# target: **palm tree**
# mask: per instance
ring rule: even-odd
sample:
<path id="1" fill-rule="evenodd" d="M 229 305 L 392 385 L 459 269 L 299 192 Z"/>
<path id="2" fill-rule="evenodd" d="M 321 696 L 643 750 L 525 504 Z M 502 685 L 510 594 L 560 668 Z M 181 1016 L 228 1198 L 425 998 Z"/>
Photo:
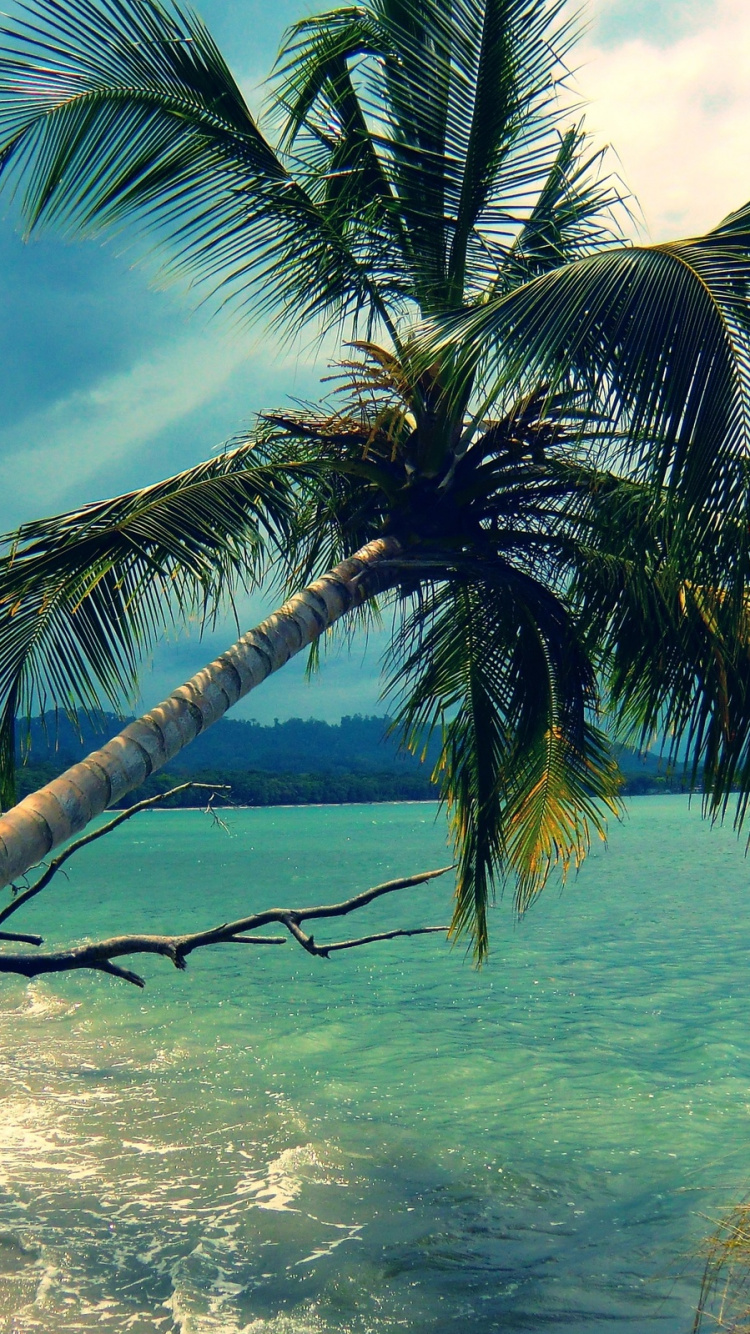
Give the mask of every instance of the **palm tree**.
<path id="1" fill-rule="evenodd" d="M 508 879 L 522 911 L 557 866 L 577 865 L 619 804 L 619 776 L 609 738 L 616 732 L 644 744 L 659 734 L 719 816 L 736 788 L 741 823 L 750 786 L 747 594 L 748 558 L 750 205 L 700 238 L 657 245 L 627 243 L 621 230 L 627 203 L 576 119 L 566 61 L 577 32 L 561 0 L 370 0 L 300 21 L 284 37 L 263 122 L 254 116 L 205 26 L 194 14 L 154 0 L 37 0 L 3 31 L 0 64 L 0 164 L 32 230 L 45 223 L 77 235 L 121 234 L 147 258 L 160 250 L 168 272 L 189 277 L 201 296 L 295 336 L 337 339 L 342 349 L 326 401 L 261 417 L 256 431 L 213 462 L 145 491 L 20 528 L 0 569 L 0 659 L 6 792 L 10 787 L 14 720 L 49 699 L 71 710 L 117 699 L 161 624 L 198 603 L 208 615 L 235 584 L 274 576 L 287 593 L 313 579 L 311 587 L 102 751 L 0 818 L 0 867 L 5 884 L 154 769 L 266 675 L 348 612 L 366 620 L 390 603 L 395 627 L 387 664 L 396 726 L 414 749 L 441 728 L 440 791 L 450 813 L 458 866 L 453 934 L 469 933 L 479 959 L 487 952 L 487 904 Z"/>

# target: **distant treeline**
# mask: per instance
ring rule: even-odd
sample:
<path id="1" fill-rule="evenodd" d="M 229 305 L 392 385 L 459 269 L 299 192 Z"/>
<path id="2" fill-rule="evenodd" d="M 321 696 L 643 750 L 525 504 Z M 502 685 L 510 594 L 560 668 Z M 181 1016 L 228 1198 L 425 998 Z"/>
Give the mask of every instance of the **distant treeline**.
<path id="1" fill-rule="evenodd" d="M 388 718 L 352 715 L 333 725 L 316 719 L 293 719 L 264 726 L 252 721 L 224 718 L 198 738 L 166 767 L 171 772 L 265 772 L 281 774 L 360 773 L 424 774 L 433 764 L 440 749 L 436 739 L 425 766 L 416 757 L 400 750 L 397 738 L 389 733 Z M 126 721 L 108 713 L 100 716 L 96 727 L 83 718 L 78 732 L 66 717 L 47 714 L 44 720 L 34 720 L 28 740 L 28 762 L 38 764 L 48 762 L 68 767 L 117 733 Z M 27 750 L 25 739 L 21 735 L 19 756 Z"/>
<path id="2" fill-rule="evenodd" d="M 623 793 L 627 795 L 649 795 L 673 793 L 685 793 L 691 790 L 681 773 L 652 773 L 646 772 L 640 773 L 632 770 L 624 773 Z"/>
<path id="3" fill-rule="evenodd" d="M 297 718 L 266 727 L 250 721 L 224 719 L 194 741 L 182 754 L 125 799 L 123 805 L 166 790 L 187 779 L 231 787 L 231 799 L 238 804 L 254 806 L 320 804 L 437 799 L 437 790 L 429 778 L 438 751 L 437 740 L 430 748 L 426 762 L 399 751 L 396 739 L 388 732 L 388 718 L 355 716 L 344 717 L 339 724 Z M 119 731 L 124 721 L 104 714 L 97 729 L 85 721 L 77 733 L 67 719 L 50 716 L 33 724 L 28 752 L 19 751 L 18 797 L 36 789 Z M 656 756 L 638 757 L 625 747 L 616 748 L 625 779 L 624 793 L 637 794 L 682 791 L 681 775 L 666 773 Z M 168 805 L 189 806 L 201 803 L 204 795 L 189 791 L 169 799 Z"/>
<path id="4" fill-rule="evenodd" d="M 226 797 L 235 804 L 253 806 L 363 803 L 437 799 L 437 790 L 423 774 L 365 773 L 299 773 L 277 774 L 259 771 L 197 771 L 173 773 L 161 770 L 117 805 L 125 806 L 169 789 L 190 779 L 199 783 L 231 788 Z M 46 763 L 38 766 L 28 765 L 21 768 L 18 775 L 18 799 L 48 782 L 60 772 L 59 766 Z M 167 799 L 163 805 L 170 807 L 189 807 L 206 804 L 210 795 L 209 791 L 188 789 Z"/>

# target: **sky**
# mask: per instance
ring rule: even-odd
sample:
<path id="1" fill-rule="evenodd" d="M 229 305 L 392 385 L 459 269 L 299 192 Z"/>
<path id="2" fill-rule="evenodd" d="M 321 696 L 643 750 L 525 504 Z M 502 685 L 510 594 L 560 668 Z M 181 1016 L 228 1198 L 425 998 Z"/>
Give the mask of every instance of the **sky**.
<path id="1" fill-rule="evenodd" d="M 0 532 L 41 514 L 55 512 L 152 482 L 199 461 L 266 407 L 277 407 L 290 398 L 315 396 L 321 370 L 304 352 L 282 351 L 258 335 L 243 335 L 193 308 L 184 290 L 150 290 L 142 270 L 134 269 L 109 246 L 63 243 L 49 234 L 25 244 L 17 230 L 9 201 L 0 200 Z M 582 10 L 588 28 L 575 56 L 577 92 L 587 104 L 586 121 L 600 143 L 614 147 L 616 168 L 638 202 L 646 236 L 654 240 L 696 234 L 750 199 L 750 5 L 747 0 L 593 0 Z M 301 662 L 290 665 L 240 704 L 235 713 L 264 722 L 300 715 L 336 720 L 346 713 L 385 711 L 379 700 L 379 657 L 382 640 L 330 654 L 319 677 L 307 683 Z M 284 27 L 308 9 L 297 0 L 206 0 L 198 5 L 253 104 Z M 196 629 L 160 644 L 144 669 L 141 704 L 151 706 L 233 640 L 235 627 L 226 623 L 201 639 Z M 245 629 L 272 608 L 260 593 L 241 608 Z"/>

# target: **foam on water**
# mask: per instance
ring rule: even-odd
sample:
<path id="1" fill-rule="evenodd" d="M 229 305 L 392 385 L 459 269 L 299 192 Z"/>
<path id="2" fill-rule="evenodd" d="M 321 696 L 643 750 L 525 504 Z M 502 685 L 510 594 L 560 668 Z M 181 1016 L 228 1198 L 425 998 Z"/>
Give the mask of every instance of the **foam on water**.
<path id="1" fill-rule="evenodd" d="M 497 911 L 492 964 L 479 975 L 434 937 L 371 947 L 321 963 L 296 950 L 219 949 L 193 956 L 187 976 L 148 958 L 145 994 L 112 979 L 74 975 L 27 984 L 4 978 L 0 995 L 0 1334 L 64 1334 L 105 1329 L 152 1334 L 382 1334 L 397 1327 L 428 1334 L 449 1328 L 589 1331 L 685 1333 L 697 1290 L 706 1214 L 744 1192 L 750 1139 L 750 1056 L 744 986 L 750 926 L 747 864 L 731 835 L 707 831 L 679 798 L 634 801 L 632 818 L 560 896 L 552 889 L 521 926 Z M 445 862 L 442 830 L 424 806 L 236 812 L 228 840 L 196 812 L 161 813 L 85 850 L 71 876 L 32 904 L 23 922 L 54 940 L 137 929 L 190 929 L 280 901 L 329 900 L 383 879 Z M 367 931 L 445 919 L 447 890 L 438 883 L 368 909 Z"/>

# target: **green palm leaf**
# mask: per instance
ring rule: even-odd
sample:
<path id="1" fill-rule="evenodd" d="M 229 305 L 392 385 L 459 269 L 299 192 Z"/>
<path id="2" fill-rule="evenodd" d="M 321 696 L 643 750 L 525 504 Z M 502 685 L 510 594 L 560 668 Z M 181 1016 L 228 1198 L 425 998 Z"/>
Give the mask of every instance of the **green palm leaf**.
<path id="1" fill-rule="evenodd" d="M 262 461 L 252 445 L 243 445 L 157 485 L 55 517 L 26 524 L 5 539 L 10 549 L 0 560 L 0 710 L 3 804 L 13 799 L 13 724 L 17 711 L 28 717 L 51 701 L 75 716 L 76 710 L 98 711 L 105 701 L 116 709 L 135 685 L 140 658 L 166 624 L 194 615 L 205 621 L 241 581 L 254 581 L 269 552 L 282 543 L 290 521 L 294 467 Z"/>
<path id="2" fill-rule="evenodd" d="M 544 211 L 548 220 L 556 203 L 571 232 L 574 212 L 580 241 L 586 216 L 598 215 L 592 232 L 601 232 L 600 213 L 612 203 L 613 192 L 582 184 L 594 161 L 589 154 L 585 169 L 577 164 L 583 138 L 577 132 L 560 140 L 555 80 L 564 76 L 564 59 L 575 30 L 562 16 L 563 5 L 545 0 L 465 0 L 447 7 L 438 0 L 373 0 L 369 5 L 336 10 L 295 24 L 287 35 L 279 58 L 277 96 L 285 115 L 282 142 L 295 145 L 308 181 L 325 180 L 326 199 L 347 200 L 341 216 L 370 231 L 370 263 L 380 280 L 386 247 L 396 291 L 426 313 L 450 309 L 496 280 L 521 227 L 532 224 L 537 194 L 547 188 Z"/>
<path id="3" fill-rule="evenodd" d="M 497 886 L 513 880 L 517 911 L 524 911 L 546 883 L 552 869 L 578 866 L 588 850 L 592 831 L 604 836 L 606 814 L 618 814 L 620 777 L 607 740 L 592 719 L 597 703 L 595 675 L 571 616 L 560 599 L 524 572 L 496 562 L 491 580 L 485 583 L 444 585 L 419 603 L 400 636 L 401 662 L 391 687 L 401 695 L 396 721 L 411 748 L 418 748 L 437 725 L 442 728 L 443 746 L 437 769 L 443 799 L 449 807 L 458 864 L 454 935 L 470 934 L 480 962 L 488 948 L 487 910 Z"/>
<path id="4" fill-rule="evenodd" d="M 674 541 L 674 517 L 665 491 L 655 499 L 651 489 L 614 476 L 592 479 L 580 528 L 587 534 L 577 550 L 571 592 L 605 678 L 612 723 L 622 737 L 641 747 L 662 743 L 668 763 L 682 769 L 689 786 L 703 790 L 705 806 L 714 818 L 724 818 L 732 792 L 736 793 L 735 825 L 741 828 L 750 798 L 750 603 L 731 564 L 722 579 L 706 582 L 706 559 L 699 544 L 692 551 L 686 540 Z M 743 533 L 736 531 L 736 551 L 743 553 Z"/>
<path id="5" fill-rule="evenodd" d="M 0 65 L 0 160 L 4 174 L 22 186 L 21 203 L 30 229 L 45 221 L 69 230 L 94 232 L 120 227 L 131 217 L 157 235 L 177 271 L 185 271 L 226 300 L 235 298 L 243 308 L 299 319 L 354 313 L 377 302 L 377 292 L 342 233 L 285 166 L 259 128 L 207 29 L 196 16 L 155 0 L 70 0 L 42 0 L 3 32 L 4 49 Z"/>
<path id="6" fill-rule="evenodd" d="M 620 217 L 627 206 L 616 181 L 603 174 L 606 152 L 592 150 L 582 125 L 569 127 L 560 137 L 559 150 L 528 219 L 520 229 L 511 247 L 495 290 L 506 290 L 616 242 L 621 236 Z"/>
<path id="7" fill-rule="evenodd" d="M 478 367 L 488 402 L 519 393 L 519 385 L 577 385 L 587 404 L 584 425 L 586 451 L 600 462 L 648 483 L 657 493 L 664 484 L 683 521 L 675 524 L 675 538 L 685 531 L 719 565 L 730 563 L 740 581 L 746 578 L 746 561 L 736 552 L 737 523 L 748 504 L 746 457 L 750 443 L 750 310 L 747 299 L 750 276 L 750 207 L 734 215 L 714 231 L 694 241 L 605 251 L 557 268 L 451 322 L 447 341 Z M 445 332 L 432 342 L 425 359 L 446 344 Z"/>

